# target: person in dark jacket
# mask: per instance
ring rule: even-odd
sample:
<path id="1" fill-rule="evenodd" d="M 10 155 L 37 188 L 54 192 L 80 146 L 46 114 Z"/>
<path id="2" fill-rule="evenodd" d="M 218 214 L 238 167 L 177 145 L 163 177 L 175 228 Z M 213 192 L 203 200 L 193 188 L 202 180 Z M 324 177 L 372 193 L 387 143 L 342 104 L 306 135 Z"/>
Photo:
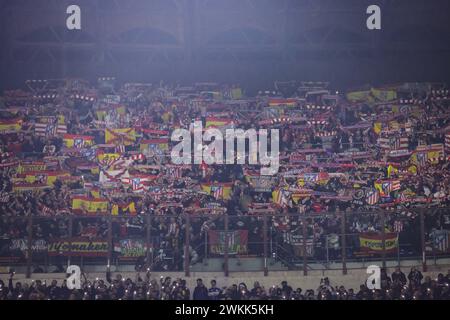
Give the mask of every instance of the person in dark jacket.
<path id="1" fill-rule="evenodd" d="M 13 284 L 13 278 L 15 273 L 11 271 L 8 284 L 8 289 L 10 297 L 14 300 L 22 299 L 25 291 L 22 286 L 22 283 L 20 282 L 16 282 L 15 287 Z"/>
<path id="2" fill-rule="evenodd" d="M 416 287 L 420 286 L 423 276 L 421 272 L 414 267 L 412 267 L 410 272 L 408 276 L 408 280 L 409 280 L 412 287 Z"/>
<path id="3" fill-rule="evenodd" d="M 194 290 L 193 297 L 194 300 L 207 300 L 209 299 L 208 292 L 207 288 L 204 285 L 202 281 L 203 280 L 199 278 L 198 280 L 197 278 L 197 285 Z"/>
<path id="4" fill-rule="evenodd" d="M 393 284 L 398 284 L 401 286 L 402 286 L 406 285 L 407 281 L 405 274 L 403 273 L 399 267 L 398 266 L 392 274 L 391 276 Z"/>
<path id="5" fill-rule="evenodd" d="M 382 267 L 380 276 L 381 284 L 381 289 L 385 290 L 391 286 L 392 280 L 391 282 L 391 277 L 389 277 L 385 268 L 383 268 Z"/>

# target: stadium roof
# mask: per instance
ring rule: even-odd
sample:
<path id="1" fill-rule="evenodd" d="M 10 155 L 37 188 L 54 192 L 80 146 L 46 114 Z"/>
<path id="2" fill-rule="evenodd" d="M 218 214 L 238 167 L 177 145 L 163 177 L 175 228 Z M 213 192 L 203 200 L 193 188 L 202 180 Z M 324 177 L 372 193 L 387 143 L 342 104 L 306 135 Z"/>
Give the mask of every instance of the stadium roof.
<path id="1" fill-rule="evenodd" d="M 450 63 L 448 58 L 450 51 L 450 2 L 445 0 L 376 0 L 382 11 L 382 30 L 369 31 L 366 27 L 366 8 L 374 1 L 360 0 L 164 0 L 80 0 L 75 2 L 82 8 L 82 30 L 70 31 L 65 28 L 66 8 L 73 2 L 52 0 L 4 0 L 0 2 L 1 14 L 1 75 L 0 83 L 3 87 L 22 82 L 25 78 L 77 76 L 89 78 L 112 75 L 118 78 L 146 81 L 164 80 L 185 82 L 207 80 L 233 82 L 252 82 L 259 86 L 278 80 L 325 80 L 349 84 L 371 82 L 414 81 L 446 81 L 450 74 Z"/>

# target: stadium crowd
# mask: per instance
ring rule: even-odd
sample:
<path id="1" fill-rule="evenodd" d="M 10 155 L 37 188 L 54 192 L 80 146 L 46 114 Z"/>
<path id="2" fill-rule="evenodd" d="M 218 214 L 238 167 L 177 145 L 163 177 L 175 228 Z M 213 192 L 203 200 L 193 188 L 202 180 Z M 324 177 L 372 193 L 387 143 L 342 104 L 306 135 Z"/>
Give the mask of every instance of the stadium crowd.
<path id="1" fill-rule="evenodd" d="M 33 216 L 43 218 L 33 220 L 33 238 L 46 240 L 74 238 L 105 239 L 108 233 L 107 215 L 115 216 L 112 225 L 114 240 L 146 238 L 146 215 L 152 216 L 151 231 L 153 247 L 160 256 L 174 255 L 174 264 L 161 269 L 180 269 L 186 232 L 186 215 L 192 216 L 189 226 L 191 262 L 202 260 L 206 237 L 212 230 L 224 230 L 223 214 L 230 216 L 229 230 L 246 230 L 248 239 L 247 253 L 262 255 L 263 214 L 270 216 L 270 239 L 282 246 L 287 257 L 292 250 L 295 236 L 301 235 L 302 216 L 307 215 L 307 232 L 322 260 L 328 240 L 331 249 L 339 248 L 342 212 L 347 214 L 345 233 L 357 235 L 348 243 L 359 248 L 358 234 L 381 232 L 398 233 L 401 242 L 412 244 L 405 254 L 420 255 L 421 249 L 417 233 L 420 228 L 417 209 L 426 208 L 426 239 L 437 251 L 448 252 L 448 246 L 439 246 L 439 236 L 450 229 L 450 215 L 446 209 L 449 199 L 450 177 L 447 149 L 450 145 L 449 108 L 450 97 L 446 88 L 437 84 L 405 84 L 374 88 L 362 87 L 342 94 L 330 92 L 326 84 L 305 85 L 289 98 L 280 92 L 264 91 L 249 99 L 238 86 L 224 86 L 211 83 L 198 83 L 190 87 L 128 83 L 118 88 L 113 79 L 101 78 L 95 87 L 80 79 L 28 81 L 26 88 L 5 91 L 0 104 L 0 238 L 5 239 L 23 239 L 27 237 L 27 220 L 18 218 Z M 191 128 L 193 120 L 201 121 L 204 128 L 256 128 L 275 128 L 280 130 L 280 170 L 275 176 L 261 176 L 257 165 L 173 165 L 169 154 L 173 146 L 170 135 L 175 128 Z M 383 227 L 379 209 L 388 212 Z M 71 230 L 68 216 L 74 216 Z"/>
<path id="2" fill-rule="evenodd" d="M 380 289 L 369 289 L 365 283 L 357 290 L 333 283 L 326 277 L 321 280 L 317 289 L 311 289 L 293 288 L 285 281 L 266 289 L 256 281 L 251 288 L 244 283 L 234 284 L 228 287 L 219 287 L 216 280 L 211 280 L 209 287 L 199 277 L 195 288 L 187 288 L 185 279 L 174 279 L 162 276 L 159 280 L 152 278 L 149 271 L 143 278 L 138 272 L 135 279 L 124 278 L 118 273 L 113 279 L 109 272 L 106 276 L 106 281 L 99 279 L 90 282 L 85 278 L 80 289 L 68 289 L 66 279 L 59 283 L 55 279 L 49 284 L 40 280 L 33 281 L 30 285 L 13 280 L 14 273 L 10 275 L 8 286 L 0 281 L 0 300 L 450 300 L 450 272 L 446 275 L 440 273 L 436 279 L 432 279 L 428 276 L 424 277 L 420 271 L 413 267 L 407 275 L 398 268 L 389 276 L 385 270 L 381 269 L 381 282 Z"/>

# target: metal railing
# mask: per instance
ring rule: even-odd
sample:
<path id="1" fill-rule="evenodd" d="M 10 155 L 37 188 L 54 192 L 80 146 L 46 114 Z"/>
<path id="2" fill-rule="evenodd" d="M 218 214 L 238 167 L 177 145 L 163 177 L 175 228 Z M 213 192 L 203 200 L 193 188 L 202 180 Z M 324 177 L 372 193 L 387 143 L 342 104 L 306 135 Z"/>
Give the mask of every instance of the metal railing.
<path id="1" fill-rule="evenodd" d="M 344 275 L 347 271 L 347 263 L 376 260 L 382 261 L 384 268 L 387 261 L 398 261 L 409 259 L 421 259 L 424 272 L 430 260 L 435 262 L 441 258 L 450 257 L 448 248 L 443 252 L 432 243 L 431 250 L 426 238 L 430 232 L 428 224 L 436 219 L 436 214 L 450 214 L 450 208 L 423 208 L 414 210 L 419 220 L 418 234 L 414 234 L 415 243 L 411 243 L 397 235 L 397 245 L 392 248 L 391 240 L 383 228 L 375 232 L 374 244 L 378 244 L 377 250 L 369 253 L 361 251 L 360 240 L 360 233 L 350 232 L 350 223 L 355 216 L 360 219 L 371 217 L 382 224 L 394 213 L 383 211 L 359 212 L 343 212 L 316 214 L 262 214 L 247 216 L 223 215 L 194 215 L 183 213 L 179 215 L 165 215 L 161 223 L 161 216 L 149 215 L 142 216 L 143 220 L 135 225 L 129 223 L 134 217 L 100 216 L 70 216 L 48 217 L 34 216 L 9 218 L 9 224 L 15 226 L 15 235 L 0 240 L 0 264 L 14 267 L 25 266 L 29 277 L 34 267 L 39 266 L 46 272 L 51 264 L 64 271 L 65 266 L 72 264 L 106 266 L 135 265 L 136 270 L 184 271 L 188 277 L 192 266 L 212 258 L 223 259 L 223 273 L 228 276 L 230 258 L 247 258 L 264 259 L 262 270 L 266 276 L 269 270 L 268 261 L 278 261 L 289 269 L 302 270 L 306 276 L 311 264 L 319 265 L 321 269 L 341 269 Z M 274 220 L 285 217 L 298 222 L 296 233 L 288 240 L 281 239 L 285 231 L 276 231 Z M 338 224 L 334 226 L 333 233 L 324 231 L 319 239 L 311 234 L 311 228 L 317 221 L 332 216 Z M 88 232 L 94 223 L 101 226 L 103 237 L 98 237 Z M 170 228 L 170 218 L 176 219 L 176 233 L 171 235 L 165 228 Z M 57 238 L 49 231 L 41 230 L 44 226 L 60 234 Z M 331 236 L 335 241 L 328 241 Z"/>

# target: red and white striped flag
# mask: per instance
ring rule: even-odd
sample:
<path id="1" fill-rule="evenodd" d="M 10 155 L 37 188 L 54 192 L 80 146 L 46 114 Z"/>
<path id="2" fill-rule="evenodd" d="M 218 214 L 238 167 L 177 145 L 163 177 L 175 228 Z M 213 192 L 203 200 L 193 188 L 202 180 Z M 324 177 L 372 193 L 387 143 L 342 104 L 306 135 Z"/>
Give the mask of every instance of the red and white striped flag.
<path id="1" fill-rule="evenodd" d="M 141 179 L 139 178 L 133 178 L 132 181 L 132 191 L 134 192 L 138 191 L 143 190 L 143 185 L 141 185 Z"/>
<path id="2" fill-rule="evenodd" d="M 115 152 L 121 154 L 125 152 L 125 146 L 123 145 L 117 145 L 115 148 Z"/>
<path id="3" fill-rule="evenodd" d="M 409 141 L 408 137 L 380 137 L 377 142 L 379 147 L 384 151 L 401 150 L 407 150 L 409 145 Z"/>
<path id="4" fill-rule="evenodd" d="M 395 232 L 398 233 L 402 232 L 403 230 L 403 222 L 398 220 L 396 222 L 395 220 L 393 227 Z"/>
<path id="5" fill-rule="evenodd" d="M 445 139 L 445 148 L 448 150 L 450 150 L 450 132 L 448 132 L 447 134 L 446 132 Z"/>
<path id="6" fill-rule="evenodd" d="M 399 190 L 401 187 L 401 185 L 400 180 L 393 180 L 392 182 L 391 180 L 390 187 L 390 192 L 393 191 Z"/>
<path id="7" fill-rule="evenodd" d="M 403 149 L 408 149 L 409 143 L 409 141 L 408 137 L 402 137 L 395 139 L 394 146 L 394 147 L 396 150 Z"/>
<path id="8" fill-rule="evenodd" d="M 154 191 L 153 196 L 156 201 L 160 201 L 162 197 L 162 193 L 160 190 L 155 192 Z"/>
<path id="9" fill-rule="evenodd" d="M 53 210 L 50 208 L 44 205 L 41 206 L 41 211 L 43 216 L 49 216 L 53 214 Z"/>
<path id="10" fill-rule="evenodd" d="M 375 205 L 379 200 L 379 194 L 378 190 L 374 189 L 370 190 L 366 193 L 366 200 L 367 204 L 371 205 Z"/>
<path id="11" fill-rule="evenodd" d="M 211 189 L 213 190 L 211 190 L 214 197 L 214 198 L 219 199 L 221 199 L 223 196 L 223 188 L 220 186 L 212 186 Z"/>
<path id="12" fill-rule="evenodd" d="M 64 124 L 44 123 L 36 123 L 35 126 L 35 134 L 38 136 L 53 136 L 58 135 L 67 134 L 67 126 Z"/>

